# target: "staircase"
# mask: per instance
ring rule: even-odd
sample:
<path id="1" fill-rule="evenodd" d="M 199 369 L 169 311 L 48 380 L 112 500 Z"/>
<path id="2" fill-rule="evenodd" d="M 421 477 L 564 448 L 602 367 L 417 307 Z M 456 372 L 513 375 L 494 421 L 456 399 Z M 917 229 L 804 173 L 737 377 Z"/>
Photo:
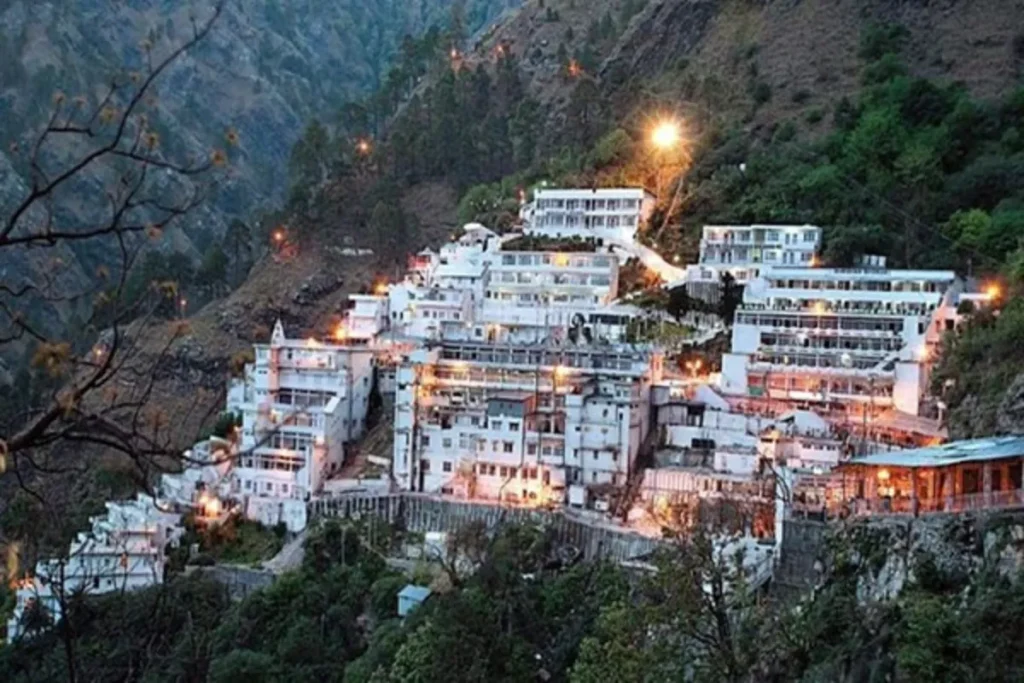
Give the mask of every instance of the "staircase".
<path id="1" fill-rule="evenodd" d="M 639 497 L 646 469 L 654 465 L 654 454 L 660 441 L 660 430 L 657 425 L 652 424 L 638 451 L 637 456 L 621 496 L 618 500 L 613 514 L 619 518 L 625 520 L 636 501 Z"/>

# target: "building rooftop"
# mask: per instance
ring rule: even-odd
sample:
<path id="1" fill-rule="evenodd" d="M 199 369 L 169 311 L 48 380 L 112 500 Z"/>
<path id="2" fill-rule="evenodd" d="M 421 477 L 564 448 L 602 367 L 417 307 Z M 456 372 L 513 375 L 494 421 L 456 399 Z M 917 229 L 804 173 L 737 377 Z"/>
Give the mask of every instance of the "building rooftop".
<path id="1" fill-rule="evenodd" d="M 938 446 L 909 450 L 874 454 L 854 459 L 839 466 L 909 467 L 908 468 L 949 466 L 964 463 L 1024 457 L 1024 436 L 986 437 L 985 438 L 952 442 Z"/>
<path id="2" fill-rule="evenodd" d="M 909 270 L 868 267 L 850 268 L 812 268 L 796 266 L 784 267 L 773 265 L 764 270 L 763 277 L 768 280 L 788 279 L 818 281 L 830 280 L 847 281 L 877 281 L 881 280 L 902 281 L 952 281 L 956 279 L 956 273 L 950 270 Z"/>
<path id="3" fill-rule="evenodd" d="M 481 277 L 486 267 L 482 264 L 462 260 L 452 263 L 442 264 L 437 267 L 434 274 L 435 279 L 448 277 L 455 278 L 470 278 Z"/>
<path id="4" fill-rule="evenodd" d="M 586 194 L 596 196 L 607 196 L 639 198 L 651 194 L 642 188 L 635 187 L 633 188 L 537 188 L 534 195 L 538 197 L 542 195 L 548 198 L 557 197 L 576 198 Z"/>
<path id="5" fill-rule="evenodd" d="M 426 600 L 432 593 L 430 589 L 426 587 L 408 584 L 399 592 L 398 597 L 421 603 Z"/>

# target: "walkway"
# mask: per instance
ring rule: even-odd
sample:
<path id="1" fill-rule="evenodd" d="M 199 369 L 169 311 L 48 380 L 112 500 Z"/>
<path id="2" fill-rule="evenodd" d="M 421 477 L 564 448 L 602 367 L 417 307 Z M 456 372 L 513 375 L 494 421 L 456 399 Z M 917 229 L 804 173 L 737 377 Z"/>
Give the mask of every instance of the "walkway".
<path id="1" fill-rule="evenodd" d="M 263 563 L 263 568 L 272 572 L 277 575 L 281 574 L 300 567 L 304 556 L 304 545 L 306 538 L 306 531 L 304 530 L 294 538 L 284 545 L 277 555 Z"/>
<path id="2" fill-rule="evenodd" d="M 617 249 L 639 259 L 646 268 L 654 272 L 668 285 L 677 285 L 685 283 L 686 275 L 685 269 L 669 264 L 659 253 L 647 246 L 635 241 L 628 242 L 614 239 L 605 240 L 612 248 Z"/>

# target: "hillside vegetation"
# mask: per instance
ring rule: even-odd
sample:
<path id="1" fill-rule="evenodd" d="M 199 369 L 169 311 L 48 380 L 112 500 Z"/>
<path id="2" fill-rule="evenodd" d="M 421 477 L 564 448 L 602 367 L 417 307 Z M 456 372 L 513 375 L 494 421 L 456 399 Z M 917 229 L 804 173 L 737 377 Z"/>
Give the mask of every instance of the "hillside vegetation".
<path id="1" fill-rule="evenodd" d="M 176 576 L 167 584 L 131 594 L 70 600 L 69 617 L 60 626 L 0 649 L 0 678 L 9 683 L 62 680 L 143 681 L 410 683 L 549 682 L 556 683 L 656 683 L 685 680 L 700 683 L 850 683 L 876 681 L 1013 681 L 1024 675 L 1024 661 L 1016 637 L 1024 623 L 1024 605 L 1017 572 L 988 560 L 966 570 L 956 560 L 923 552 L 914 560 L 917 571 L 897 597 L 865 599 L 864 586 L 875 580 L 887 556 L 884 535 L 856 528 L 837 534 L 827 554 L 822 584 L 795 609 L 783 609 L 748 589 L 736 573 L 736 558 L 716 556 L 705 538 L 678 541 L 650 560 L 657 571 L 629 571 L 610 563 L 560 564 L 553 539 L 541 529 L 505 526 L 491 539 L 476 526 L 462 530 L 450 543 L 467 561 L 461 571 L 453 564 L 416 567 L 411 578 L 390 570 L 379 555 L 401 539 L 380 525 L 374 528 L 375 545 L 366 544 L 367 526 L 345 528 L 333 521 L 311 535 L 302 569 L 282 576 L 275 584 L 231 604 L 223 587 L 201 578 Z M 429 600 L 402 620 L 397 616 L 397 593 L 410 581 L 435 589 Z M 31 614 L 29 628 L 45 627 L 45 614 Z"/>
<path id="2" fill-rule="evenodd" d="M 215 150 L 227 150 L 229 169 L 207 201 L 176 222 L 148 250 L 159 252 L 144 270 L 141 257 L 139 279 L 146 283 L 167 271 L 180 273 L 183 284 L 196 275 L 221 274 L 223 256 L 238 252 L 239 234 L 254 242 L 263 237 L 255 228 L 260 214 L 277 208 L 284 197 L 292 148 L 310 118 L 333 120 L 341 103 L 377 88 L 404 38 L 445 22 L 456 4 L 467 33 L 475 32 L 515 4 L 515 0 L 393 0 L 316 2 L 309 0 L 230 0 L 208 38 L 173 63 L 143 103 L 155 150 L 169 158 L 206 158 Z M 194 21 L 203 23 L 220 0 L 181 3 L 152 0 L 109 2 L 97 0 L 13 0 L 0 6 L 0 217 L 28 193 L 31 182 L 30 155 L 36 136 L 60 103 L 85 112 L 98 105 L 111 82 L 138 82 L 150 61 L 157 62 L 192 35 Z M 117 278 L 114 239 L 55 245 L 45 256 L 7 248 L 0 257 L 0 272 L 6 284 L 39 283 L 59 258 L 65 290 L 78 292 L 98 284 L 97 270 L 105 269 Z M 63 229 L 80 230 L 107 210 L 102 198 L 109 178 L 97 172 L 80 174 L 53 208 Z M 91 295 L 68 301 L 37 300 L 27 313 L 44 331 L 77 334 L 91 311 Z M 241 268 L 212 287 L 209 278 L 188 295 L 197 304 L 238 285 L 251 261 L 239 259 Z M 7 345 L 0 353 L 0 381 L 5 379 L 3 362 L 19 366 L 22 345 Z M 171 190 L 206 192 L 204 187 L 168 184 Z M 44 169 L 57 164 L 58 158 L 46 158 Z M 205 263 L 205 273 L 192 273 Z"/>

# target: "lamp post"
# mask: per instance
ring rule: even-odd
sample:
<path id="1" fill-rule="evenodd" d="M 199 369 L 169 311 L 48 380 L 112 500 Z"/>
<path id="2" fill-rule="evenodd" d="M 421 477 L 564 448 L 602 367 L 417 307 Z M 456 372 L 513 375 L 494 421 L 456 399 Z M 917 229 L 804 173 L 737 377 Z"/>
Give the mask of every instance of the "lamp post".
<path id="1" fill-rule="evenodd" d="M 679 123 L 671 119 L 664 119 L 655 124 L 650 132 L 650 143 L 659 161 L 656 173 L 656 191 L 660 201 L 663 188 L 663 172 L 666 165 L 663 158 L 678 147 L 683 139 Z"/>

